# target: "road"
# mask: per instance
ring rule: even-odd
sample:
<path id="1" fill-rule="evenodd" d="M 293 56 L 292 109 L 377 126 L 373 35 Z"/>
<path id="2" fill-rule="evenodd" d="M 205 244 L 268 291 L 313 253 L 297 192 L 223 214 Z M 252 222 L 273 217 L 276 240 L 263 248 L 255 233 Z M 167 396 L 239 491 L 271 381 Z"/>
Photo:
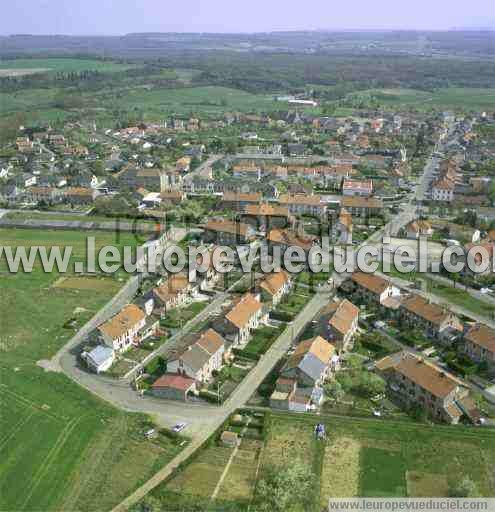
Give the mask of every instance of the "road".
<path id="1" fill-rule="evenodd" d="M 185 448 L 182 452 L 141 487 L 114 509 L 114 512 L 123 512 L 143 498 L 155 487 L 165 480 L 174 470 L 177 466 L 191 455 L 221 426 L 225 419 L 240 407 L 244 405 L 274 367 L 282 356 L 287 352 L 293 342 L 320 309 L 330 301 L 331 293 L 323 291 L 316 294 L 313 298 L 281 335 L 257 364 L 239 385 L 230 397 L 221 407 L 207 406 L 198 406 L 187 404 L 182 404 L 182 409 L 195 416 L 196 421 L 200 422 L 202 427 L 193 438 L 192 443 Z M 162 401 L 164 409 L 168 409 L 170 404 Z"/>
<path id="2" fill-rule="evenodd" d="M 193 171 L 189 173 L 184 176 L 184 181 L 188 182 L 192 180 L 196 176 L 205 178 L 209 178 L 209 168 L 213 166 L 216 162 L 223 158 L 226 155 L 220 154 L 210 155 L 208 159 L 199 166 Z"/>

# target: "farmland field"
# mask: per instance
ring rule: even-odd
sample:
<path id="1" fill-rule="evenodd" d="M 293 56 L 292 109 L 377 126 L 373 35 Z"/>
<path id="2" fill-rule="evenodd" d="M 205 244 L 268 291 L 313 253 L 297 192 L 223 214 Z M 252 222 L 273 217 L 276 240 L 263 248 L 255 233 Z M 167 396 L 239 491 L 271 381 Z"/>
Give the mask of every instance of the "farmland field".
<path id="1" fill-rule="evenodd" d="M 149 91 L 133 90 L 123 93 L 116 102 L 120 108 L 134 108 L 145 109 L 148 114 L 155 115 L 159 112 L 166 113 L 188 114 L 200 111 L 202 115 L 216 115 L 230 110 L 243 111 L 253 111 L 260 112 L 272 111 L 280 109 L 282 104 L 275 101 L 271 95 L 254 94 L 236 89 L 212 86 L 175 89 L 158 89 Z"/>
<path id="2" fill-rule="evenodd" d="M 475 110 L 486 109 L 492 109 L 495 105 L 495 89 L 487 89 L 463 88 L 453 87 L 438 89 L 433 92 L 422 91 L 411 89 L 382 89 L 369 91 L 374 94 L 381 103 L 392 106 L 405 106 L 410 105 L 422 110 L 432 108 L 459 109 Z"/>
<path id="3" fill-rule="evenodd" d="M 44 59 L 15 59 L 11 60 L 5 59 L 0 59 L 0 72 L 4 70 L 15 72 L 20 70 L 24 71 L 63 72 L 95 71 L 106 72 L 122 71 L 130 68 L 131 66 L 123 64 L 119 64 L 111 61 L 107 61 L 92 59 L 62 58 L 48 58 Z"/>
<path id="4" fill-rule="evenodd" d="M 124 414 L 95 398 L 62 374 L 45 372 L 35 363 L 40 359 L 49 358 L 68 341 L 77 328 L 105 304 L 123 283 L 108 277 L 96 278 L 66 277 L 71 287 L 54 287 L 61 277 L 55 272 L 46 275 L 37 265 L 31 274 L 9 274 L 0 262 L 0 306 L 2 310 L 0 340 L 0 510 L 73 510 L 90 511 L 110 509 L 154 473 L 181 449 L 175 442 L 163 436 L 152 441 L 144 439 L 143 433 L 149 426 L 149 421 L 141 415 Z M 86 233 L 25 230 L 0 230 L 0 245 L 74 245 L 75 261 L 83 258 Z M 115 243 L 112 234 L 96 233 L 97 245 Z M 134 243 L 131 238 L 122 237 L 118 245 Z"/>

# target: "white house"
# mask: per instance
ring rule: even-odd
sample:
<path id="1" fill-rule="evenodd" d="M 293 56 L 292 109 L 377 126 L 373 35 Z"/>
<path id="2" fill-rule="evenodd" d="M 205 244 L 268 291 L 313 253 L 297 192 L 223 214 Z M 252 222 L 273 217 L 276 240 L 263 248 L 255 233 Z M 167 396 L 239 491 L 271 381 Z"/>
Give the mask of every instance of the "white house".
<path id="1" fill-rule="evenodd" d="M 90 370 L 98 374 L 107 371 L 112 365 L 115 359 L 115 353 L 112 348 L 100 345 L 88 353 L 83 351 L 82 357 L 86 362 Z"/>

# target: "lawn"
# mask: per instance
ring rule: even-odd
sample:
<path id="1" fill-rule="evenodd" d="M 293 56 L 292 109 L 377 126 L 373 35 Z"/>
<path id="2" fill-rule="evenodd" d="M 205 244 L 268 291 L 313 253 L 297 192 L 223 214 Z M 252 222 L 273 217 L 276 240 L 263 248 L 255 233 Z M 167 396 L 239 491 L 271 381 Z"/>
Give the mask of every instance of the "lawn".
<path id="1" fill-rule="evenodd" d="M 258 359 L 267 352 L 267 351 L 278 337 L 283 332 L 285 325 L 277 328 L 266 326 L 260 328 L 254 331 L 250 340 L 245 348 L 239 353 L 244 357 L 252 359 Z"/>
<path id="2" fill-rule="evenodd" d="M 109 277 L 89 278 L 69 274 L 63 275 L 56 272 L 44 273 L 39 263 L 35 264 L 32 273 L 9 274 L 6 270 L 6 263 L 3 256 L 0 260 L 0 306 L 4 314 L 2 320 L 2 330 L 0 334 L 0 348 L 23 357 L 28 355 L 31 360 L 45 359 L 62 347 L 73 335 L 75 331 L 94 315 L 116 292 L 121 286 L 126 276 L 119 274 L 118 278 Z M 97 250 L 105 245 L 132 246 L 136 243 L 132 235 L 120 235 L 118 243 L 114 234 L 66 231 L 26 230 L 0 229 L 0 242 L 2 246 L 19 247 L 43 246 L 48 248 L 54 246 L 72 246 L 72 262 L 83 261 L 85 257 L 87 236 L 94 236 Z"/>
<path id="3" fill-rule="evenodd" d="M 289 296 L 285 297 L 277 307 L 276 311 L 295 316 L 301 311 L 310 300 L 311 298 L 306 289 L 297 289 L 292 291 Z"/>
<path id="4" fill-rule="evenodd" d="M 31 274 L 0 272 L 0 306 L 2 310 L 0 340 L 0 510 L 70 510 L 93 511 L 110 509 L 151 476 L 180 450 L 177 442 L 164 436 L 152 441 L 146 440 L 143 434 L 151 423 L 143 416 L 122 413 L 85 391 L 62 374 L 44 372 L 35 362 L 49 358 L 70 339 L 77 328 L 109 300 L 122 283 L 108 277 L 93 279 L 68 276 L 69 287 L 52 286 L 62 277 L 55 272 L 46 275 L 37 266 Z M 75 259 L 83 258 L 86 233 L 16 230 L 0 230 L 1 245 L 41 245 L 74 244 Z M 113 235 L 97 233 L 97 244 L 111 244 Z M 133 242 L 122 236 L 121 243 Z"/>
<path id="5" fill-rule="evenodd" d="M 161 322 L 161 326 L 168 329 L 176 329 L 181 328 L 188 322 L 194 318 L 204 309 L 208 306 L 208 302 L 192 302 L 189 306 L 185 307 L 180 307 L 172 310 L 167 313 L 165 318 Z"/>
<path id="6" fill-rule="evenodd" d="M 459 288 L 455 288 L 443 285 L 433 281 L 434 280 L 427 280 L 430 284 L 430 289 L 433 294 L 448 300 L 452 304 L 462 307 L 477 314 L 484 315 L 490 318 L 495 314 L 495 307 L 487 303 L 473 297 L 466 291 Z"/>

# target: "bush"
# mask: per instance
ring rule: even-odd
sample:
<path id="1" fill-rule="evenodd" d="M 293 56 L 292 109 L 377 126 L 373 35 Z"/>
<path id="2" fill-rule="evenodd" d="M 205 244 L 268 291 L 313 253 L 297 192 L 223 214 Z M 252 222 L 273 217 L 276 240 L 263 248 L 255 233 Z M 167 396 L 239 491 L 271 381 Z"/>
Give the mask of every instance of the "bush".
<path id="1" fill-rule="evenodd" d="M 287 312 L 281 311 L 271 311 L 269 315 L 271 319 L 272 319 L 284 322 L 290 322 L 294 319 L 295 315 Z"/>

